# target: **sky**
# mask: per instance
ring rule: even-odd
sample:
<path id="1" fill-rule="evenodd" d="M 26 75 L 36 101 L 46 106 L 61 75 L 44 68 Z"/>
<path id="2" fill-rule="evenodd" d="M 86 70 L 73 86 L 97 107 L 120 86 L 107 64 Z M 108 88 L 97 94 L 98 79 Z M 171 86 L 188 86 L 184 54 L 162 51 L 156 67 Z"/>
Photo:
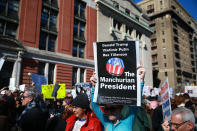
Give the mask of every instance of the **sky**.
<path id="1" fill-rule="evenodd" d="M 178 0 L 182 5 L 189 13 L 196 21 L 197 19 L 197 0 Z M 138 2 L 142 0 L 133 0 L 134 2 Z"/>

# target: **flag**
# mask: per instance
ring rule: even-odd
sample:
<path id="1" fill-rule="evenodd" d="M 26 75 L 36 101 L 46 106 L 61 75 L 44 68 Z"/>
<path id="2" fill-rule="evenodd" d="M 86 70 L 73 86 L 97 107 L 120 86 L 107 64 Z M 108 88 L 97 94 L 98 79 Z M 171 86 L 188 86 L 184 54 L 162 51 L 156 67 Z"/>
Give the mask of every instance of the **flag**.
<path id="1" fill-rule="evenodd" d="M 60 86 L 61 85 L 55 84 L 54 90 L 53 91 L 52 96 L 55 97 L 57 96 L 57 91 L 59 90 Z"/>
<path id="2" fill-rule="evenodd" d="M 36 88 L 41 92 L 42 90 L 41 89 L 41 85 L 47 85 L 48 83 L 48 78 L 47 77 L 43 75 L 39 75 L 32 73 L 31 72 L 32 76 L 32 82 L 34 82 Z"/>
<path id="3" fill-rule="evenodd" d="M 115 76 L 121 76 L 124 70 L 124 64 L 122 59 L 120 58 L 111 58 L 107 61 L 106 68 L 107 72 L 112 75 Z"/>

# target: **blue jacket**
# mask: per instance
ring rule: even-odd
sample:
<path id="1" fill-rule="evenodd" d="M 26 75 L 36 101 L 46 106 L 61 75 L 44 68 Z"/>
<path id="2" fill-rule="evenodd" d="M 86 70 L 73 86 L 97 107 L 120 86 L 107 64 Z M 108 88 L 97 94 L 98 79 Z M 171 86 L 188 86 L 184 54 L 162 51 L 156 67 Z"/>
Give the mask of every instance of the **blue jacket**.
<path id="1" fill-rule="evenodd" d="M 105 131 L 132 131 L 133 122 L 135 117 L 137 114 L 138 107 L 136 106 L 130 106 L 129 108 L 129 112 L 128 116 L 124 119 L 120 120 L 120 122 L 115 125 L 109 120 L 107 116 L 106 117 L 100 108 L 98 104 L 93 102 L 94 90 L 94 88 L 93 88 L 91 96 L 91 106 L 98 119 L 100 120 L 104 127 Z M 144 83 L 142 81 L 141 86 L 141 92 L 143 89 Z"/>

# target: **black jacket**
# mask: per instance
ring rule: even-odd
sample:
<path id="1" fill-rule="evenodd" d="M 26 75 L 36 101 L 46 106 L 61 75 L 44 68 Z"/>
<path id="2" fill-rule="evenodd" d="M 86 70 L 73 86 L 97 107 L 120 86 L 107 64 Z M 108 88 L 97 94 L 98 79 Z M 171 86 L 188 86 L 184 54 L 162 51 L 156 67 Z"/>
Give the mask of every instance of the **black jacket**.
<path id="1" fill-rule="evenodd" d="M 27 111 L 21 118 L 18 122 L 18 126 L 23 130 L 21 131 L 44 131 L 45 127 L 48 117 L 48 112 L 45 111 L 45 112 L 41 110 L 41 109 L 37 107 L 33 107 L 33 108 Z"/>

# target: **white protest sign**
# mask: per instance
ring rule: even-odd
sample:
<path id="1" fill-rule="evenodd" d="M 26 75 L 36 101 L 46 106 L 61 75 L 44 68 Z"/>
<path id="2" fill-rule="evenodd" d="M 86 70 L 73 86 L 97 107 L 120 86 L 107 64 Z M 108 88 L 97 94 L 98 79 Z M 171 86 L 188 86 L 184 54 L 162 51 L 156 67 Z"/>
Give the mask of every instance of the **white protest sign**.
<path id="1" fill-rule="evenodd" d="M 16 78 L 10 78 L 9 89 L 9 90 L 13 91 L 17 88 L 15 86 Z"/>
<path id="2" fill-rule="evenodd" d="M 2 68 L 5 61 L 5 59 L 1 58 L 0 59 L 0 72 Z"/>
<path id="3" fill-rule="evenodd" d="M 25 84 L 21 85 L 20 84 L 19 89 L 20 91 L 24 91 L 25 89 Z"/>
<path id="4" fill-rule="evenodd" d="M 190 97 L 197 97 L 197 86 L 185 86 L 185 93 L 188 93 Z"/>
<path id="5" fill-rule="evenodd" d="M 148 96 L 150 96 L 150 88 L 151 90 L 150 86 L 144 86 L 143 91 L 143 95 Z"/>
<path id="6" fill-rule="evenodd" d="M 170 96 L 169 87 L 168 78 L 166 78 L 166 79 L 162 85 L 161 88 L 161 95 L 162 105 L 163 117 L 164 119 L 166 115 L 169 121 L 170 120 L 171 114 L 171 107 Z"/>

